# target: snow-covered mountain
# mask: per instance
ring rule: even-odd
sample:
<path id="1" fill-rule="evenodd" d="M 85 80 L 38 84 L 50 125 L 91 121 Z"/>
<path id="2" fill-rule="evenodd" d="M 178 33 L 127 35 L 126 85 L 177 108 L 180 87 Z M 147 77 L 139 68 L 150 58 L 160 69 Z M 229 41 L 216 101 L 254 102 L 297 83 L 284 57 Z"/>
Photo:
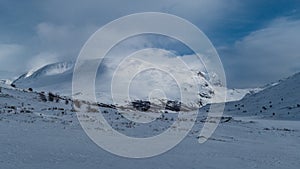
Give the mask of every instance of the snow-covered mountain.
<path id="1" fill-rule="evenodd" d="M 70 89 L 70 83 L 72 79 L 72 75 L 74 64 L 73 62 L 58 62 L 60 63 L 55 63 L 44 66 L 41 68 L 36 70 L 32 70 L 22 75 L 18 78 L 12 82 L 16 87 L 25 89 L 32 88 L 39 91 L 50 91 L 62 93 L 69 93 Z"/>
<path id="2" fill-rule="evenodd" d="M 227 103 L 225 113 L 216 131 L 205 144 L 199 144 L 197 140 L 201 128 L 206 120 L 206 107 L 201 108 L 193 128 L 185 139 L 173 149 L 159 156 L 145 159 L 133 160 L 112 155 L 98 147 L 91 141 L 83 131 L 72 107 L 72 100 L 64 98 L 56 98 L 50 102 L 49 93 L 40 93 L 12 88 L 0 87 L 0 130 L 1 136 L 0 145 L 3 145 L 0 150 L 1 168 L 23 168 L 27 169 L 38 168 L 83 168 L 87 166 L 92 169 L 101 168 L 138 168 L 142 166 L 152 166 L 157 169 L 157 164 L 163 168 L 172 169 L 201 167 L 206 168 L 222 168 L 226 162 L 232 168 L 260 168 L 264 169 L 273 168 L 279 169 L 283 168 L 298 169 L 300 165 L 299 155 L 300 119 L 300 101 L 299 97 L 300 89 L 300 73 L 299 73 L 257 93 L 250 94 L 240 101 Z M 170 113 L 165 114 L 149 125 L 129 122 L 122 114 L 114 109 L 106 108 L 107 112 L 102 112 L 110 125 L 119 132 L 132 136 L 146 137 L 157 135 L 166 130 L 174 121 L 176 114 Z"/>
<path id="3" fill-rule="evenodd" d="M 300 118 L 300 72 L 290 77 L 281 80 L 276 83 L 274 83 L 263 90 L 259 92 L 246 95 L 242 100 L 234 102 L 226 103 L 226 113 L 231 114 L 243 116 L 257 116 L 265 118 L 282 119 L 286 119 L 299 120 Z"/>
<path id="4" fill-rule="evenodd" d="M 70 96 L 72 91 L 72 82 L 74 63 L 72 62 L 60 62 L 47 65 L 37 70 L 30 71 L 20 76 L 19 78 L 12 82 L 17 88 L 23 88 L 25 89 L 32 88 L 37 91 L 49 91 L 61 94 L 62 95 Z M 164 97 L 168 97 L 169 99 L 178 100 L 180 96 L 178 83 L 173 78 L 163 71 L 151 70 L 147 71 L 144 71 L 139 74 L 131 81 L 130 88 L 131 99 L 152 99 L 148 97 L 154 97 L 152 100 L 159 99 L 162 95 L 161 91 L 163 91 Z M 217 97 L 217 92 L 225 89 L 217 83 L 215 79 L 209 79 L 208 74 L 198 69 L 193 66 L 188 78 L 186 72 L 175 66 L 169 67 L 165 66 L 165 70 L 175 73 L 180 78 L 179 81 L 182 81 L 181 86 L 188 95 L 193 95 L 193 97 L 198 99 L 186 100 L 186 102 L 196 104 L 200 99 L 204 104 L 211 103 L 212 97 Z M 106 59 L 99 69 L 96 80 L 96 92 L 98 99 L 102 102 L 111 102 L 110 97 L 111 86 L 110 83 L 112 82 L 111 77 L 118 65 Z M 121 66 L 119 66 L 118 72 L 118 77 L 121 79 L 128 79 L 128 72 L 134 72 L 137 70 L 142 69 L 145 63 L 138 59 L 132 59 Z M 227 89 L 227 101 L 234 101 L 239 100 L 244 97 L 247 93 L 256 92 L 261 89 Z M 118 89 L 126 89 L 126 85 L 119 81 L 118 84 Z M 159 58 L 159 60 L 166 60 L 167 58 L 169 62 L 176 59 L 169 59 L 171 57 L 163 57 L 165 56 Z M 124 100 L 128 96 L 119 96 Z M 196 93 L 198 87 L 200 92 Z M 187 62 L 188 62 L 190 58 L 186 58 Z M 214 102 L 218 102 L 217 98 Z M 149 96 L 149 93 L 153 95 Z"/>

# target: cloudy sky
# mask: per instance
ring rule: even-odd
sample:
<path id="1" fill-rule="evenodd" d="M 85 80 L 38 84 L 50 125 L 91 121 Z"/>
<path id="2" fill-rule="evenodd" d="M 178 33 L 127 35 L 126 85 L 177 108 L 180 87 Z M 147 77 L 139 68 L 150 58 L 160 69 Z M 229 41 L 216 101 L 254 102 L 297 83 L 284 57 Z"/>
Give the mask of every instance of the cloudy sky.
<path id="1" fill-rule="evenodd" d="M 263 85 L 291 75 L 300 71 L 300 1 L 296 0 L 204 0 L 153 0 L 149 1 L 133 0 L 89 0 L 85 1 L 73 0 L 52 0 L 44 1 L 32 0 L 24 1 L 0 0 L 0 78 L 10 78 L 46 64 L 62 61 L 75 60 L 81 48 L 87 39 L 99 28 L 109 22 L 122 16 L 139 12 L 163 12 L 173 14 L 186 19 L 201 29 L 213 43 L 217 50 L 223 63 L 229 87 L 253 87 Z"/>

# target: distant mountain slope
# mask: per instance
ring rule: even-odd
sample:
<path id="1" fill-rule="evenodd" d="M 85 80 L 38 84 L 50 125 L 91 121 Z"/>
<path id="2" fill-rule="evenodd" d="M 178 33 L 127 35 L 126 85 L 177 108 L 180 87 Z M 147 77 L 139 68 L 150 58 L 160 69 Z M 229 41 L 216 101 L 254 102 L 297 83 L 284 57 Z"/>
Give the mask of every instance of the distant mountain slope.
<path id="1" fill-rule="evenodd" d="M 239 115 L 246 116 L 257 116 L 265 118 L 284 119 L 300 119 L 300 72 L 288 78 L 284 79 L 273 85 L 271 85 L 265 89 L 257 93 L 246 95 L 242 100 L 235 102 L 227 103 L 226 108 L 226 113 Z"/>
<path id="2" fill-rule="evenodd" d="M 11 83 L 17 87 L 26 89 L 31 88 L 38 91 L 51 91 L 63 95 L 70 96 L 72 92 L 72 82 L 74 63 L 70 62 L 61 62 L 47 65 L 35 71 L 27 72 Z M 167 97 L 175 100 L 179 98 L 180 96 L 178 85 L 174 79 L 164 72 L 155 70 L 141 72 L 133 79 L 130 88 L 130 92 L 132 95 L 132 99 L 147 99 L 150 93 L 155 97 L 157 97 L 153 91 L 159 91 L 153 89 L 163 89 Z M 202 100 L 203 104 L 210 103 L 213 97 L 218 97 L 218 92 L 225 89 L 219 85 L 215 78 L 210 80 L 209 81 L 208 74 L 198 69 L 194 66 L 191 71 L 192 77 L 187 77 L 186 72 L 175 66 L 167 68 L 169 72 L 175 72 L 184 82 L 182 88 L 190 95 L 197 95 L 198 99 L 196 100 L 184 100 L 189 103 L 197 104 L 197 100 Z M 111 80 L 110 78 L 118 65 L 110 60 L 105 60 L 104 64 L 102 64 L 98 71 L 96 82 L 96 92 L 97 96 L 101 102 L 110 102 Z M 261 90 L 259 89 L 227 89 L 227 101 L 234 101 L 239 100 L 244 97 L 248 93 L 253 93 Z M 119 76 L 123 79 L 128 79 L 126 73 L 128 70 L 132 72 L 136 71 L 145 64 L 137 59 L 132 59 L 127 62 L 125 66 L 121 66 Z M 194 85 L 194 79 L 197 79 L 197 86 Z M 170 59 L 163 56 L 159 56 L 165 60 Z M 194 92 L 200 89 L 199 94 Z M 120 96 L 125 100 L 126 96 Z M 122 87 L 121 81 L 120 86 Z"/>
<path id="3" fill-rule="evenodd" d="M 31 71 L 20 76 L 20 77 L 11 83 L 15 85 L 19 88 L 33 88 L 41 90 L 46 90 L 51 89 L 48 91 L 52 91 L 52 89 L 63 89 L 65 87 L 69 88 L 69 84 L 72 79 L 72 75 L 74 64 L 71 62 L 58 62 L 60 63 L 55 63 L 47 65 L 35 71 Z"/>

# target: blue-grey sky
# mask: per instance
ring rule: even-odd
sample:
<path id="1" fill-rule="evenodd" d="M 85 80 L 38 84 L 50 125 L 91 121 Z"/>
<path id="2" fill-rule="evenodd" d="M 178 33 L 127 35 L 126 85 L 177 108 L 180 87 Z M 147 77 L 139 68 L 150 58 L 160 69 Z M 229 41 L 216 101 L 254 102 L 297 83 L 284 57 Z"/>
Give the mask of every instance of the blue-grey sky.
<path id="1" fill-rule="evenodd" d="M 89 0 L 85 1 L 73 0 L 47 0 L 43 1 L 33 0 L 24 1 L 0 0 L 0 79 L 14 77 L 31 69 L 50 63 L 69 60 L 75 60 L 83 44 L 101 26 L 115 19 L 128 14 L 153 11 L 174 14 L 188 20 L 200 28 L 208 37 L 216 47 L 224 66 L 229 87 L 251 87 L 260 86 L 288 76 L 300 71 L 300 1 L 296 0 L 192 0 L 185 1 L 181 0 L 154 0 L 150 1 L 130 0 Z"/>

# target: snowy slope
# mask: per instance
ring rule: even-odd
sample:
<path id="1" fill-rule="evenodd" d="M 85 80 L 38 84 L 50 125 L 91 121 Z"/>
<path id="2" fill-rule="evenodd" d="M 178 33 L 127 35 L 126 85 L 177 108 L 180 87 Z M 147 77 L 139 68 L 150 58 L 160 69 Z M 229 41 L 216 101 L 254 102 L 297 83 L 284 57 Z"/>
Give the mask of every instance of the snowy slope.
<path id="1" fill-rule="evenodd" d="M 32 92 L 25 90 L 21 89 L 7 88 L 2 86 L 0 93 L 0 112 L 6 114 L 16 115 L 17 118 L 19 114 L 20 115 L 27 115 L 25 114 L 36 116 L 39 118 L 55 116 L 70 114 L 69 113 L 72 109 L 71 100 L 65 97 L 54 97 L 53 101 L 49 101 L 48 93 L 42 93 Z"/>
<path id="2" fill-rule="evenodd" d="M 1 79 L 0 82 L 0 84 L 9 85 L 13 82 L 12 81 L 7 79 Z"/>
<path id="3" fill-rule="evenodd" d="M 284 119 L 299 120 L 300 118 L 300 72 L 288 78 L 281 80 L 277 83 L 273 85 L 270 85 L 265 89 L 259 92 L 245 96 L 242 100 L 235 102 L 227 103 L 226 108 L 226 113 L 233 114 L 243 116 L 254 116 L 266 118 L 279 119 Z"/>
<path id="4" fill-rule="evenodd" d="M 72 80 L 74 63 L 70 62 L 61 62 L 47 65 L 37 70 L 26 73 L 21 76 L 12 83 L 19 88 L 23 88 L 25 89 L 32 88 L 36 91 L 52 91 L 52 92 L 67 96 L 71 96 L 72 90 Z M 187 77 L 186 72 L 175 66 L 170 67 L 166 67 L 166 71 L 174 73 L 184 81 L 181 87 L 192 98 L 197 98 L 195 99 L 188 99 L 183 101 L 193 105 L 196 104 L 201 100 L 203 104 L 211 103 L 212 97 L 217 97 L 219 91 L 227 90 L 227 101 L 234 101 L 239 100 L 244 97 L 247 93 L 259 91 L 261 89 L 225 89 L 217 84 L 213 79 L 209 80 L 207 73 L 200 71 L 200 68 L 196 70 L 196 66 L 191 67 L 191 77 Z M 180 98 L 179 88 L 177 82 L 165 72 L 153 70 L 149 70 L 141 73 L 133 79 L 129 89 L 130 91 L 131 99 L 142 99 L 144 100 L 149 99 L 153 101 L 157 99 L 163 99 L 160 97 L 164 96 L 169 98 L 175 100 Z M 99 68 L 96 80 L 96 93 L 97 97 L 100 102 L 110 103 L 112 102 L 110 94 L 111 90 L 111 77 L 118 65 L 115 63 L 107 59 Z M 143 67 L 144 63 L 137 59 L 128 61 L 126 65 L 121 66 L 119 70 L 119 77 L 125 80 L 127 76 L 126 72 L 133 72 Z M 120 89 L 127 89 L 127 86 L 119 81 L 118 83 Z M 125 102 L 127 102 L 127 95 L 118 95 Z M 165 60 L 167 59 L 163 56 L 158 60 Z M 198 94 L 194 92 L 200 89 L 200 93 Z M 222 102 L 222 100 L 214 99 L 217 102 Z M 187 61 L 188 63 L 190 58 L 186 58 Z M 164 95 L 160 92 L 163 91 Z"/>
<path id="5" fill-rule="evenodd" d="M 21 168 L 26 169 L 38 169 L 42 168 L 49 169 L 78 169 L 82 168 L 95 169 L 100 168 L 113 169 L 120 168 L 131 169 L 140 168 L 155 169 L 160 168 L 171 169 L 213 168 L 217 169 L 226 167 L 231 169 L 242 168 L 248 169 L 255 168 L 267 169 L 271 168 L 280 169 L 285 168 L 298 169 L 300 165 L 299 149 L 300 123 L 294 119 L 263 119 L 250 117 L 253 113 L 244 114 L 245 117 L 240 117 L 239 111 L 230 111 L 233 118 L 225 118 L 211 138 L 205 144 L 199 144 L 197 138 L 205 120 L 206 112 L 206 107 L 200 110 L 196 123 L 190 133 L 178 146 L 163 154 L 155 157 L 143 159 L 133 159 L 123 158 L 110 154 L 94 144 L 87 136 L 82 129 L 71 106 L 71 100 L 67 105 L 63 98 L 58 101 L 43 101 L 39 93 L 32 92 L 15 89 L 9 89 L 1 87 L 0 97 L 0 168 L 7 169 Z M 129 123 L 119 113 L 112 109 L 106 109 L 110 113 L 104 114 L 109 123 L 118 131 L 132 136 L 149 136 L 158 134 L 165 130 L 172 122 L 172 118 L 160 118 L 150 125 L 144 125 L 136 123 Z M 293 84 L 298 81 L 299 75 L 296 75 L 265 91 L 249 96 L 241 101 L 229 104 L 244 104 L 249 98 L 262 100 L 265 94 L 275 101 L 277 97 L 285 96 L 289 104 L 299 100 L 291 92 L 297 92 L 299 86 Z M 276 96 L 280 90 L 286 90 Z M 254 105 L 253 111 L 257 111 Z"/>
<path id="6" fill-rule="evenodd" d="M 263 90 L 263 88 L 248 88 L 246 89 L 227 89 L 227 93 L 226 102 L 238 101 L 242 99 L 242 98 L 248 94 L 260 92 L 259 91 Z"/>
<path id="7" fill-rule="evenodd" d="M 7 79 L 1 79 L 0 82 L 0 87 L 3 87 L 10 88 L 11 86 L 12 81 Z"/>
<path id="8" fill-rule="evenodd" d="M 63 88 L 69 88 L 71 79 L 72 79 L 73 66 L 74 66 L 72 62 L 61 62 L 59 63 L 55 63 L 47 65 L 35 71 L 29 71 L 29 72 L 22 75 L 12 83 L 17 86 L 19 88 L 31 88 L 48 91 L 53 91 L 47 89 L 55 89 L 64 91 L 65 89 Z"/>
<path id="9" fill-rule="evenodd" d="M 73 63 L 59 63 L 51 64 L 33 72 L 26 73 L 12 83 L 19 88 L 32 88 L 38 91 L 50 91 L 64 95 L 71 95 L 72 77 Z M 142 76 L 137 76 L 131 86 L 132 91 L 131 92 L 132 99 L 147 99 L 149 93 L 154 89 L 160 89 L 164 91 L 166 96 L 170 99 L 180 99 L 180 93 L 175 91 L 179 91 L 178 84 L 168 75 L 160 71 L 150 70 L 143 73 Z M 110 64 L 108 59 L 103 67 L 103 65 L 99 68 L 96 81 L 96 91 L 100 101 L 103 102 L 112 102 L 107 99 L 110 94 L 110 84 L 111 82 L 110 75 L 114 73 L 114 65 Z M 191 95 L 195 95 L 199 101 L 201 97 L 195 92 L 197 87 L 201 88 L 202 93 L 212 98 L 212 94 L 208 92 L 212 90 L 207 80 L 203 77 L 198 76 L 196 71 L 192 77 L 187 78 L 185 72 L 181 72 L 175 67 L 171 67 L 168 69 L 170 72 L 175 71 L 182 78 L 186 78 L 183 88 Z M 125 67 L 121 67 L 119 76 L 123 79 L 127 79 L 128 75 L 122 73 L 129 71 L 133 71 L 144 65 L 140 61 L 135 60 Z M 127 95 L 121 95 L 122 99 L 126 102 Z M 194 79 L 198 79 L 199 84 L 195 85 Z M 187 102 L 197 102 L 197 100 L 187 100 Z M 124 86 L 120 80 L 118 84 L 122 85 L 126 88 L 125 83 Z M 203 98 L 203 102 L 207 102 L 208 98 Z"/>

